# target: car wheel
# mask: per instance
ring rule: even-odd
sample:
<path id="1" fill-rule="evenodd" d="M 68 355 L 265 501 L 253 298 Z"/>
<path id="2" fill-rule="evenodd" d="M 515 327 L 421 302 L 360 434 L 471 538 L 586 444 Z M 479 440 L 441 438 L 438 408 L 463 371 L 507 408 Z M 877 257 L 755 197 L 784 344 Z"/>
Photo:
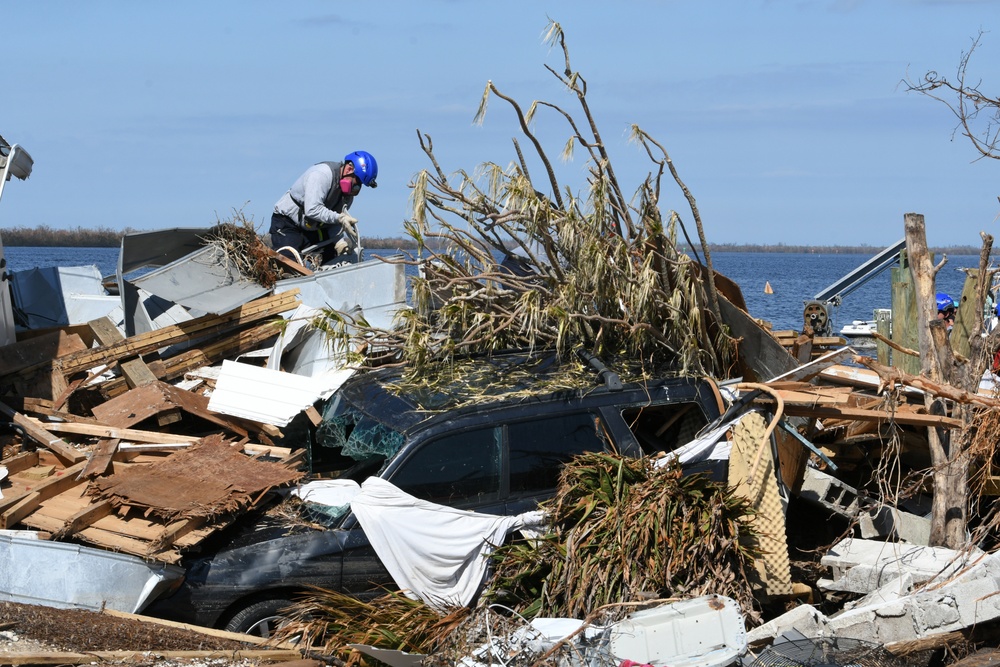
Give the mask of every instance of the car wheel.
<path id="1" fill-rule="evenodd" d="M 264 638 L 270 638 L 275 631 L 287 621 L 287 617 L 279 612 L 293 604 L 289 599 L 267 599 L 254 602 L 237 611 L 230 619 L 225 628 L 227 631 L 243 633 Z"/>

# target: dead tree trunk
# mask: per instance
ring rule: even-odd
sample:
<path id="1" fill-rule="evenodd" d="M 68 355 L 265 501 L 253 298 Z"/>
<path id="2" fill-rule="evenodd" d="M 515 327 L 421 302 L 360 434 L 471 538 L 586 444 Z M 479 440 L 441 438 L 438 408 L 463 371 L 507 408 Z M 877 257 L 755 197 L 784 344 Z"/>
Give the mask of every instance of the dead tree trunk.
<path id="1" fill-rule="evenodd" d="M 922 374 L 934 382 L 963 386 L 961 374 L 951 348 L 945 323 L 937 318 L 935 303 L 935 276 L 946 260 L 935 265 L 927 248 L 924 215 L 909 213 L 904 216 L 907 253 L 916 294 L 918 321 L 918 339 Z M 968 515 L 968 479 L 970 458 L 962 435 L 949 429 L 929 427 L 928 441 L 933 469 L 934 490 L 929 544 L 957 549 L 965 547 Z M 950 402 L 926 394 L 925 405 L 929 413 L 943 415 L 949 412 Z M 955 408 L 953 416 L 960 416 L 967 424 L 969 416 L 964 408 Z"/>

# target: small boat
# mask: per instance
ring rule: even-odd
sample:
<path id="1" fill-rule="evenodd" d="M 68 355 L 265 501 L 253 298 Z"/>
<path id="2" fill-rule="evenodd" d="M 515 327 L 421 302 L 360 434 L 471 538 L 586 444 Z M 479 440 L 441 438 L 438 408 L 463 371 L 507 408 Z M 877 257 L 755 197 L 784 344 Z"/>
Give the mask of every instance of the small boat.
<path id="1" fill-rule="evenodd" d="M 873 320 L 855 320 L 841 328 L 840 332 L 841 336 L 848 338 L 855 338 L 864 337 L 871 338 L 876 330 L 876 322 Z"/>

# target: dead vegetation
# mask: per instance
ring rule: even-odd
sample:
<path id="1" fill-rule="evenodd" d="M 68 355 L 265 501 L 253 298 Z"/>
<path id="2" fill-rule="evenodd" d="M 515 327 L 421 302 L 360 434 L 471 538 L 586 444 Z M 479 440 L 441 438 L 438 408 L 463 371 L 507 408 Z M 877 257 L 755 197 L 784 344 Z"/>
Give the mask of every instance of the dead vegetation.
<path id="1" fill-rule="evenodd" d="M 679 373 L 728 378 L 736 351 L 721 324 L 711 282 L 700 279 L 703 269 L 678 249 L 678 234 L 688 235 L 679 213 L 661 208 L 663 181 L 668 170 L 680 188 L 700 228 L 695 199 L 679 179 L 667 152 L 638 126 L 630 137 L 652 162 L 652 172 L 630 193 L 620 184 L 586 99 L 587 81 L 570 66 L 569 53 L 560 24 L 550 23 L 547 40 L 562 51 L 566 63 L 562 73 L 548 68 L 578 103 L 583 123 L 557 104 L 535 100 L 526 111 L 491 81 L 487 84 L 477 118 L 483 119 L 489 99 L 496 97 L 510 106 L 544 173 L 534 180 L 517 138 L 513 141 L 516 157 L 509 166 L 486 162 L 473 175 L 463 169 L 450 176 L 437 161 L 430 136 L 417 134 L 432 167 L 419 173 L 412 184 L 412 217 L 405 226 L 419 248 L 406 262 L 419 268 L 421 275 L 412 281 L 414 310 L 407 312 L 398 331 L 377 333 L 387 346 L 396 349 L 413 378 L 440 370 L 459 357 L 508 349 L 555 349 L 566 359 L 579 347 L 605 360 L 629 360 L 639 374 Z M 570 133 L 561 157 L 568 160 L 578 148 L 587 158 L 587 183 L 582 193 L 557 181 L 548 150 L 530 128 L 534 115 L 544 110 L 563 118 Z"/>

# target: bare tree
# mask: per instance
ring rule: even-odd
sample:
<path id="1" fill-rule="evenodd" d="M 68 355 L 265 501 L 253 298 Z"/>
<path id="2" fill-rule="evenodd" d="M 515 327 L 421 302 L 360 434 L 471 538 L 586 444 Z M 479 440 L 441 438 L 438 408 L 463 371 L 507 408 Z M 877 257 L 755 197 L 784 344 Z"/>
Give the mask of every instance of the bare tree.
<path id="1" fill-rule="evenodd" d="M 662 181 L 672 178 L 693 216 L 710 276 L 711 268 L 702 222 L 695 201 L 663 146 L 635 125 L 629 137 L 640 149 L 638 159 L 651 161 L 651 170 L 630 194 L 619 179 L 587 99 L 587 81 L 573 69 L 561 25 L 550 22 L 546 40 L 561 51 L 562 67 L 545 67 L 555 77 L 577 110 L 539 99 L 523 105 L 491 80 L 486 84 L 475 120 L 483 121 L 490 100 L 500 99 L 514 114 L 521 134 L 542 166 L 541 177 L 533 180 L 517 137 L 512 140 L 516 157 L 506 166 L 489 161 L 472 171 L 445 172 L 437 159 L 431 137 L 418 131 L 418 140 L 430 163 L 411 183 L 412 217 L 404 223 L 419 250 L 405 261 L 420 267 L 420 275 L 411 282 L 414 307 L 397 330 L 374 334 L 381 346 L 396 347 L 412 378 L 446 365 L 433 363 L 503 349 L 550 349 L 564 356 L 582 349 L 607 361 L 640 365 L 640 373 L 677 373 L 725 378 L 733 371 L 736 347 L 721 319 L 715 285 L 696 262 L 679 249 L 679 232 L 692 244 L 678 213 L 661 208 Z M 536 135 L 532 122 L 537 113 L 551 113 L 564 122 L 568 135 L 557 141 L 565 160 L 578 148 L 587 157 L 585 185 L 575 188 L 559 182 L 545 138 Z"/>
<path id="2" fill-rule="evenodd" d="M 957 118 L 958 124 L 954 131 L 969 139 L 981 158 L 1000 159 L 1000 98 L 987 95 L 980 90 L 982 81 L 971 83 L 968 79 L 968 71 L 972 56 L 981 41 L 983 33 L 981 32 L 973 40 L 969 50 L 962 54 L 954 80 L 950 80 L 934 71 L 928 71 L 920 82 L 906 78 L 903 82 L 909 91 L 920 93 L 945 104 Z"/>

